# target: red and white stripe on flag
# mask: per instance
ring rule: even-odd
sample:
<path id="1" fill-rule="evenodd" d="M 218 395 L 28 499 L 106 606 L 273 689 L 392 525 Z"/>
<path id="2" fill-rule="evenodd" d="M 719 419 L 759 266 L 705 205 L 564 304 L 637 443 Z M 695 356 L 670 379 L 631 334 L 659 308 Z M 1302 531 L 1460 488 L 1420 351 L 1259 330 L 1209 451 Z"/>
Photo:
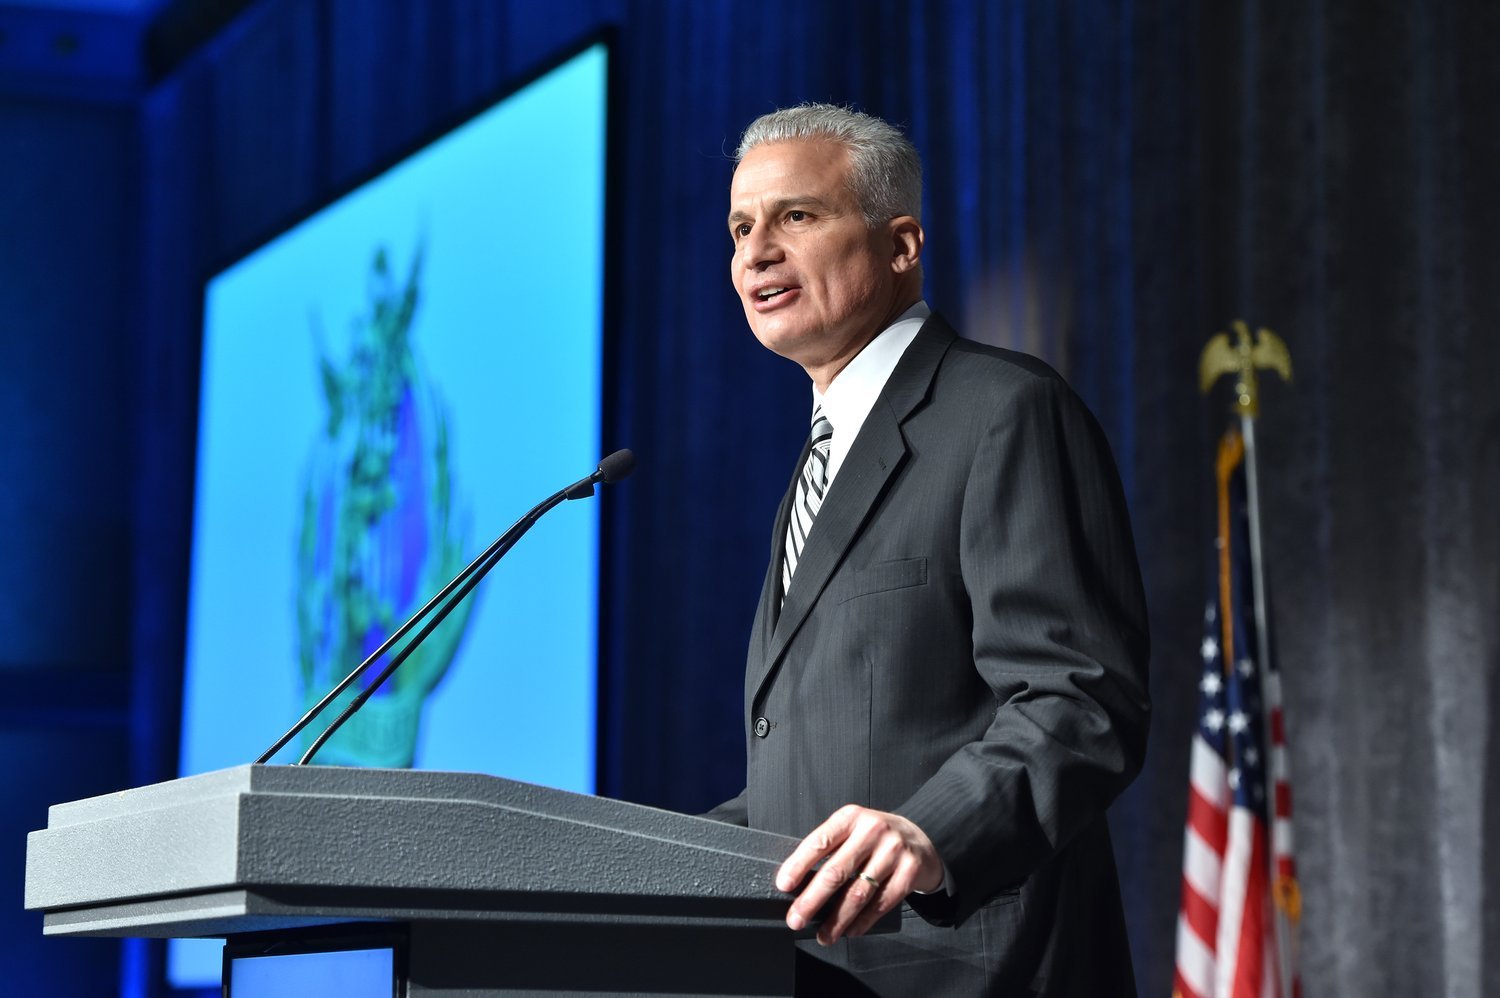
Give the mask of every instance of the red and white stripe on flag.
<path id="1" fill-rule="evenodd" d="M 1180 998 L 1281 998 L 1275 956 L 1274 914 L 1268 876 L 1268 836 L 1265 823 L 1246 809 L 1232 806 L 1225 760 L 1200 738 L 1194 738 L 1189 810 L 1185 839 L 1182 904 L 1178 925 L 1175 989 Z"/>
<path id="2" fill-rule="evenodd" d="M 1291 836 L 1291 803 L 1279 677 L 1271 656 L 1256 654 L 1242 470 L 1243 444 L 1235 434 L 1221 443 L 1217 472 L 1219 489 L 1218 592 L 1205 611 L 1197 725 L 1192 746 L 1174 991 L 1178 998 L 1300 998 L 1294 962 L 1290 962 L 1289 988 L 1283 988 L 1277 926 L 1278 901 L 1293 927 L 1299 914 Z M 1280 938 L 1292 940 L 1290 928 Z"/>

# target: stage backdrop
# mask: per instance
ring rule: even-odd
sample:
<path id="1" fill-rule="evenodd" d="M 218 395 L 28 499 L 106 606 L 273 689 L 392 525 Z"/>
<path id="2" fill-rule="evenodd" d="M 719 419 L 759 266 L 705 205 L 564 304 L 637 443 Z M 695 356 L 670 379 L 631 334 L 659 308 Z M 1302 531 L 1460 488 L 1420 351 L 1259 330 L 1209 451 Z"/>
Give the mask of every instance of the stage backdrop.
<path id="1" fill-rule="evenodd" d="M 40 716 L 62 718 L 131 761 L 128 773 L 67 754 L 51 782 L 30 774 L 11 837 L 41 821 L 40 801 L 170 775 L 183 635 L 198 334 L 197 284 L 222 261 L 510 78 L 519 78 L 600 27 L 617 29 L 614 146 L 608 212 L 605 447 L 635 446 L 642 470 L 605 504 L 601 789 L 636 800 L 695 810 L 739 789 L 742 649 L 770 542 L 769 522 L 804 430 L 806 379 L 752 342 L 728 284 L 724 205 L 737 129 L 770 107 L 808 99 L 847 100 L 908 126 L 926 160 L 929 298 L 974 337 L 1029 348 L 1062 367 L 1103 421 L 1124 470 L 1151 600 L 1157 713 L 1146 771 L 1112 812 L 1142 993 L 1168 993 L 1204 576 L 1209 448 L 1220 420 L 1196 394 L 1196 356 L 1206 337 L 1240 315 L 1288 340 L 1298 378 L 1265 390 L 1263 489 L 1289 721 L 1304 899 L 1303 984 L 1309 996 L 1500 993 L 1500 872 L 1485 845 L 1500 814 L 1499 559 L 1497 272 L 1493 99 L 1500 69 L 1485 49 L 1499 26 L 1491 5 L 1320 0 L 1298 5 L 1135 3 L 698 2 L 474 3 L 457 0 L 265 0 L 138 100 L 111 103 L 8 97 L 4 133 L 27 138 L 28 165 L 0 156 L 1 186 L 27 250 L 6 241 L 4 370 L 24 435 L 4 437 L 6 571 L 32 613 L 13 612 L 11 665 Z M 6 923 L 4 963 L 35 979 L 116 971 L 115 948 L 47 945 L 32 956 L 35 923 Z M 97 663 L 100 715 L 72 711 L 70 666 Z M 547 227 L 546 207 L 501 190 L 519 224 Z M 16 754 L 57 743 L 11 719 Z M 94 539 L 90 572 L 53 552 L 80 550 L 79 531 Z M 59 363 L 46 342 L 68 342 L 73 362 Z M 498 443 L 532 431 L 496 426 Z"/>

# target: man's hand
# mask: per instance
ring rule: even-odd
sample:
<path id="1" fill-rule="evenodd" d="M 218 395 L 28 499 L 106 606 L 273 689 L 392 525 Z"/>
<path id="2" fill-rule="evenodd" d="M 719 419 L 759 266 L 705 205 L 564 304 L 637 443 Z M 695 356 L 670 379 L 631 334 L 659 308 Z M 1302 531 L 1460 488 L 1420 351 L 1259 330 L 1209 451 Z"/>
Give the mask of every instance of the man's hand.
<path id="1" fill-rule="evenodd" d="M 943 885 L 943 866 L 930 839 L 918 826 L 902 816 L 850 804 L 837 811 L 800 843 L 776 874 L 777 889 L 790 893 L 798 888 L 821 859 L 825 861 L 792 904 L 785 921 L 792 930 L 801 930 L 822 909 L 827 909 L 816 939 L 827 946 L 842 936 L 860 936 L 915 889 L 927 893 Z"/>

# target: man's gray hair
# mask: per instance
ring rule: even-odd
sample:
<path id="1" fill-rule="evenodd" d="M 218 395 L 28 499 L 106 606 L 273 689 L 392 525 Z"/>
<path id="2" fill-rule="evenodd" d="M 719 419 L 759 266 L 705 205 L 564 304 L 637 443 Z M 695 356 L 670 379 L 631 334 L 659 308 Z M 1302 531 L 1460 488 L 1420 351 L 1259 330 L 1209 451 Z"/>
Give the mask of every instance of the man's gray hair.
<path id="1" fill-rule="evenodd" d="M 914 145 L 895 127 L 878 117 L 831 104 L 805 103 L 795 107 L 778 110 L 759 117 L 746 128 L 734 156 L 738 164 L 752 148 L 762 144 L 801 140 L 829 140 L 847 147 L 851 157 L 850 184 L 867 225 L 874 228 L 898 216 L 909 215 L 920 219 L 922 193 L 921 162 Z"/>

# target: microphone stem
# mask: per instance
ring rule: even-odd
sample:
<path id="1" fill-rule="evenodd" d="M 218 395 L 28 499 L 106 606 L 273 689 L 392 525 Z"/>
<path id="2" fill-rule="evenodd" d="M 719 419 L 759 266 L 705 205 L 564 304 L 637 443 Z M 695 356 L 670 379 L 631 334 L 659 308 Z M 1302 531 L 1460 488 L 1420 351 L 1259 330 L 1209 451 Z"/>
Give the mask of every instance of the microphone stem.
<path id="1" fill-rule="evenodd" d="M 430 632 L 543 514 L 566 499 L 582 498 L 593 495 L 594 484 L 606 476 L 602 467 L 592 475 L 556 493 L 533 508 L 499 537 L 393 633 L 373 652 L 349 673 L 254 762 L 258 765 L 266 763 L 302 731 L 373 664 L 411 630 L 413 626 L 462 585 L 462 590 L 434 621 L 409 642 L 398 656 L 313 745 L 298 763 L 305 764 L 317 750 L 368 697 Z"/>
<path id="2" fill-rule="evenodd" d="M 489 572 L 510 549 L 546 512 L 568 498 L 568 492 L 579 487 L 575 485 L 555 494 L 528 512 L 510 528 L 474 563 L 456 578 L 416 616 L 426 613 L 431 605 L 457 588 L 456 595 L 442 607 L 381 671 L 370 684 L 355 697 L 332 723 L 322 731 L 299 760 L 297 765 L 306 765 L 339 728 L 353 715 L 404 662 L 415 648 L 425 639 Z M 478 562 L 484 562 L 476 570 L 471 571 Z"/>
<path id="3" fill-rule="evenodd" d="M 398 641 L 419 621 L 444 599 L 492 555 L 508 534 L 509 530 L 482 552 L 441 590 L 397 629 L 373 652 L 350 672 L 255 761 L 255 764 L 264 764 L 286 745 Z"/>

